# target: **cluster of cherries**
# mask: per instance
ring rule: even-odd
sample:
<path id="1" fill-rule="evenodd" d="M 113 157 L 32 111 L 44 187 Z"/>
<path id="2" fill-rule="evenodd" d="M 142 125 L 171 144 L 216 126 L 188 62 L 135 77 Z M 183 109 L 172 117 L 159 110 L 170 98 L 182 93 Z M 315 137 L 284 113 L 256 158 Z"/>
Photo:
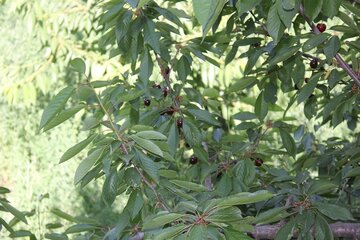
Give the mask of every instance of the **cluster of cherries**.
<path id="1" fill-rule="evenodd" d="M 326 30 L 326 24 L 322 23 L 318 23 L 316 26 L 316 27 L 318 30 L 318 31 L 322 33 L 323 32 Z M 310 62 L 310 66 L 312 69 L 316 69 L 318 66 L 318 60 L 316 59 L 312 59 Z"/>
<path id="2" fill-rule="evenodd" d="M 194 165 L 196 165 L 198 162 L 198 157 L 194 155 L 192 155 L 189 159 L 189 164 Z M 318 23 L 316 26 L 317 28 L 321 33 L 325 31 L 326 29 L 326 25 L 323 23 Z M 316 59 L 312 59 L 310 63 L 310 67 L 314 69 L 316 69 L 318 66 L 318 60 Z M 260 158 L 256 158 L 255 160 L 254 158 L 254 164 L 259 167 L 262 166 L 263 162 L 264 161 Z M 176 121 L 176 124 L 178 128 L 182 128 L 183 126 L 183 120 L 182 118 L 178 118 Z M 165 87 L 162 89 L 162 93 L 163 97 L 167 97 L 168 93 L 168 89 L 169 88 Z M 146 106 L 150 106 L 151 102 L 151 100 L 146 98 L 144 98 L 144 105 Z M 156 88 L 161 89 L 161 86 L 159 84 L 155 84 L 154 83 L 153 88 Z"/>
<path id="3" fill-rule="evenodd" d="M 169 88 L 166 87 L 162 88 L 162 93 L 163 97 L 167 97 L 168 93 L 168 89 Z M 144 98 L 143 102 L 145 106 L 150 106 L 151 102 L 151 100 L 147 98 Z M 155 84 L 151 87 L 161 89 L 161 86 L 159 84 Z"/>

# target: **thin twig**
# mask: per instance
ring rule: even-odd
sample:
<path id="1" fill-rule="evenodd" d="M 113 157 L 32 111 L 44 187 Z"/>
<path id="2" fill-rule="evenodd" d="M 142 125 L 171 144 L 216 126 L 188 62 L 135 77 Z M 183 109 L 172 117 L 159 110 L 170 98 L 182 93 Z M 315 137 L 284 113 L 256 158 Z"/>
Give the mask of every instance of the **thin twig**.
<path id="1" fill-rule="evenodd" d="M 135 165 L 134 166 L 134 167 L 138 173 L 139 173 L 142 180 L 153 192 L 157 200 L 157 203 L 161 204 L 162 208 L 170 212 L 170 209 L 164 202 L 161 198 L 160 196 L 153 185 L 149 182 L 140 169 Z"/>
<path id="2" fill-rule="evenodd" d="M 159 66 L 161 71 L 161 75 L 162 75 L 166 83 L 168 89 L 172 98 L 174 104 L 182 119 L 183 118 L 184 120 L 184 116 L 180 108 L 180 103 L 176 96 L 174 96 L 174 92 L 171 85 L 170 78 L 171 71 L 173 68 L 172 64 L 170 67 L 166 66 L 164 66 L 161 62 L 161 60 L 157 54 L 155 54 L 157 62 Z M 178 53 L 178 50 L 174 57 L 171 61 L 174 61 L 175 58 Z"/>
<path id="3" fill-rule="evenodd" d="M 356 84 L 360 87 L 360 81 L 359 77 L 355 72 L 343 59 L 339 53 L 336 53 L 335 58 L 338 62 L 340 67 L 354 80 Z M 317 28 L 313 22 L 307 17 L 305 13 L 304 7 L 301 3 L 300 5 L 300 13 L 304 18 L 311 28 L 312 32 L 315 34 L 319 34 L 321 33 Z"/>

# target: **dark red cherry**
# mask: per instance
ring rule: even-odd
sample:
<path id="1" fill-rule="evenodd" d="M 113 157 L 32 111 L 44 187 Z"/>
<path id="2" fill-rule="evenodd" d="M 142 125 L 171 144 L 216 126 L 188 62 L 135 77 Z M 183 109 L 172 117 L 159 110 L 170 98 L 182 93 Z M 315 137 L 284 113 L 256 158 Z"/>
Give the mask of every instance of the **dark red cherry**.
<path id="1" fill-rule="evenodd" d="M 310 63 L 310 67 L 314 69 L 316 69 L 318 66 L 318 61 L 316 59 L 312 59 Z"/>
<path id="2" fill-rule="evenodd" d="M 146 106 L 150 106 L 151 102 L 151 100 L 150 99 L 144 98 L 144 105 Z"/>
<path id="3" fill-rule="evenodd" d="M 183 124 L 183 119 L 182 118 L 178 118 L 176 122 L 176 124 L 178 128 L 182 128 Z"/>
<path id="4" fill-rule="evenodd" d="M 162 89 L 162 93 L 163 97 L 167 97 L 168 93 L 168 89 L 169 88 L 165 87 Z"/>
<path id="5" fill-rule="evenodd" d="M 192 165 L 194 165 L 198 163 L 198 158 L 194 155 L 192 155 L 189 160 L 189 163 Z"/>
<path id="6" fill-rule="evenodd" d="M 259 158 L 256 158 L 254 164 L 255 162 L 255 165 L 259 167 L 262 166 L 263 162 L 263 160 Z"/>
<path id="7" fill-rule="evenodd" d="M 324 32 L 326 29 L 326 24 L 322 23 L 318 23 L 316 26 L 317 28 L 320 32 Z"/>

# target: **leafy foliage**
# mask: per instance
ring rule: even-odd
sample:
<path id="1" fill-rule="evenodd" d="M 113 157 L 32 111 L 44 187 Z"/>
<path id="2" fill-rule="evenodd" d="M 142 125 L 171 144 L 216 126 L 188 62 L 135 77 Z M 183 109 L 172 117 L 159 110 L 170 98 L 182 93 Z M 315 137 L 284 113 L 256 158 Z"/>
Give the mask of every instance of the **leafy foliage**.
<path id="1" fill-rule="evenodd" d="M 276 0 L 272 2 L 264 0 L 254 1 L 173 1 L 129 0 L 124 1 L 104 1 L 99 23 L 103 33 L 101 40 L 105 49 L 111 49 L 110 56 L 118 58 L 122 64 L 119 77 L 106 81 L 93 80 L 84 62 L 78 58 L 71 61 L 70 66 L 82 76 L 78 83 L 68 86 L 77 90 L 58 94 L 45 109 L 40 128 L 63 115 L 67 99 L 89 106 L 95 104 L 97 108 L 88 108 L 83 123 L 83 130 L 88 131 L 90 140 L 75 145 L 62 160 L 67 160 L 89 145 L 89 154 L 80 164 L 75 174 L 75 183 L 83 186 L 101 177 L 105 178 L 102 195 L 104 202 L 110 206 L 118 194 L 129 193 L 129 199 L 115 227 L 104 233 L 97 224 L 78 223 L 65 231 L 65 235 L 88 231 L 106 239 L 127 239 L 134 237 L 149 239 L 247 239 L 246 232 L 252 232 L 256 223 L 272 223 L 282 220 L 286 222 L 274 239 L 289 239 L 296 229 L 300 239 L 334 239 L 329 223 L 337 220 L 354 221 L 360 217 L 357 211 L 359 184 L 359 138 L 357 131 L 359 96 L 359 25 L 358 4 L 348 1 Z M 353 134 L 344 139 L 334 136 L 319 140 L 315 135 L 321 126 L 329 125 L 334 128 L 345 122 Z M 315 129 L 307 128 L 290 114 L 302 108 L 307 120 L 317 122 Z M 329 33 L 321 33 L 313 21 L 330 24 Z M 202 65 L 204 61 L 220 68 L 211 75 Z M 189 156 L 196 156 L 196 160 L 188 161 Z M 330 212 L 330 208 L 337 208 L 336 212 Z"/>

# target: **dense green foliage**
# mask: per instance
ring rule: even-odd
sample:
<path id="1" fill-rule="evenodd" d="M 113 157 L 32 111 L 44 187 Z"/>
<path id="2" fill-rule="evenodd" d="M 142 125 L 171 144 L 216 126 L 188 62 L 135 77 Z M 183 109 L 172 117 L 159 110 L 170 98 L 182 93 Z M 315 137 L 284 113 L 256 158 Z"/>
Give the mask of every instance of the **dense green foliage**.
<path id="1" fill-rule="evenodd" d="M 94 9 L 94 16 L 86 26 L 72 29 L 74 36 L 87 34 L 94 45 L 87 49 L 86 38 L 83 46 L 86 52 L 93 51 L 103 57 L 108 56 L 121 63 L 113 74 L 97 77 L 92 71 L 95 61 L 86 55 L 75 54 L 67 48 L 62 56 L 70 60 L 67 86 L 58 92 L 45 108 L 38 127 L 46 132 L 72 117 L 81 115 L 82 130 L 89 134 L 62 155 L 60 162 L 64 165 L 87 147 L 88 153 L 78 165 L 74 175 L 74 184 L 84 187 L 93 181 L 103 180 L 101 199 L 108 207 L 115 208 L 114 200 L 124 192 L 130 197 L 120 216 L 110 227 L 92 219 L 75 218 L 59 210 L 53 211 L 58 216 L 75 224 L 62 232 L 50 229 L 45 236 L 51 239 L 64 239 L 79 234 L 88 239 L 252 239 L 245 233 L 253 233 L 258 226 L 280 222 L 282 227 L 274 239 L 288 239 L 296 229 L 300 233 L 297 239 L 334 239 L 331 223 L 338 221 L 355 222 L 360 218 L 358 199 L 360 182 L 358 119 L 360 86 L 359 39 L 359 3 L 345 0 L 322 1 L 304 0 L 196 0 L 190 1 L 114 0 L 102 2 L 98 5 L 88 2 Z M 59 46 L 45 41 L 56 58 Z M 332 130 L 340 127 L 349 128 L 341 134 Z M 99 65 L 106 70 L 111 63 L 104 61 Z M 75 20 L 71 26 L 78 26 Z"/>

